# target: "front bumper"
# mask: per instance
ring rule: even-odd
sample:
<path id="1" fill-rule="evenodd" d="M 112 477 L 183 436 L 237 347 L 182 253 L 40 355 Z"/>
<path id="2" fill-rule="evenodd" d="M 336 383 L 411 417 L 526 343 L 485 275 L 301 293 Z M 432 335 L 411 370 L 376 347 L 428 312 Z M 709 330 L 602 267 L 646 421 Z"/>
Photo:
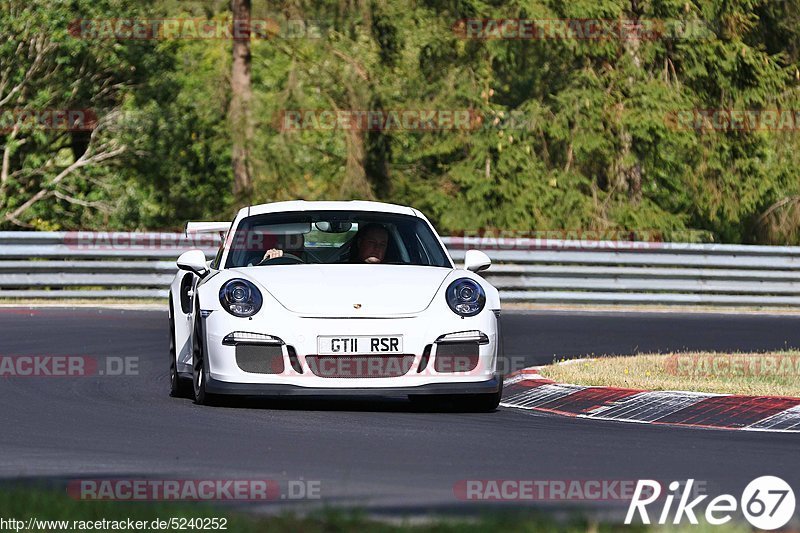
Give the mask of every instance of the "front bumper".
<path id="1" fill-rule="evenodd" d="M 206 349 L 208 377 L 207 386 L 210 393 L 256 395 L 337 395 L 350 396 L 357 395 L 468 394 L 498 391 L 500 382 L 497 375 L 498 347 L 498 316 L 490 310 L 464 320 L 447 309 L 446 313 L 434 309 L 416 316 L 337 319 L 299 316 L 275 311 L 251 320 L 235 318 L 222 311 L 215 311 L 204 319 L 203 329 Z M 361 375 L 342 377 L 316 375 L 308 358 L 315 358 L 318 336 L 341 336 L 378 335 L 403 335 L 403 357 L 413 358 L 408 371 L 400 375 L 374 377 Z M 281 341 L 282 362 L 276 366 L 281 370 L 273 374 L 246 371 L 237 363 L 236 346 L 226 345 L 225 337 L 235 331 L 245 331 L 273 336 Z M 460 331 L 479 331 L 482 335 L 476 366 L 466 372 L 443 370 L 437 358 L 445 352 L 437 342 L 442 336 Z"/>
<path id="2" fill-rule="evenodd" d="M 502 379 L 496 373 L 490 380 L 470 383 L 431 383 L 424 385 L 400 387 L 363 388 L 353 387 L 326 388 L 301 386 L 286 384 L 266 384 L 234 383 L 221 381 L 211 378 L 206 382 L 206 388 L 209 393 L 215 394 L 268 397 L 373 397 L 405 397 L 412 396 L 485 394 L 496 393 L 502 389 Z"/>

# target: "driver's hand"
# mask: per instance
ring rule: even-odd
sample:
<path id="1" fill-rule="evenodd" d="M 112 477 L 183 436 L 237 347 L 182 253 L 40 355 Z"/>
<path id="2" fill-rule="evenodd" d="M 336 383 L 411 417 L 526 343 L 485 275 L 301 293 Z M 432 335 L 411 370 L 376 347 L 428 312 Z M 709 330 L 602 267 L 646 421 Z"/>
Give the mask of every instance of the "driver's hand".
<path id="1" fill-rule="evenodd" d="M 279 249 L 273 249 L 275 248 L 268 250 L 265 254 L 263 260 L 278 258 L 283 256 L 283 250 Z"/>

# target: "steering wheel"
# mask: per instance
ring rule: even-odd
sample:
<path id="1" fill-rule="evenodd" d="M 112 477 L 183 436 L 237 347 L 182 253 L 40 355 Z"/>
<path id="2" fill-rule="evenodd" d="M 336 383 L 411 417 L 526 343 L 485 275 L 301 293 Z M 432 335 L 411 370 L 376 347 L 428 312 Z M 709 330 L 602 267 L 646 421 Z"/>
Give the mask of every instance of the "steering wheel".
<path id="1" fill-rule="evenodd" d="M 287 253 L 284 253 L 281 257 L 269 258 L 263 260 L 256 266 L 260 266 L 268 264 L 274 264 L 278 265 L 285 264 L 305 264 L 305 262 L 299 257 L 295 255 Z"/>

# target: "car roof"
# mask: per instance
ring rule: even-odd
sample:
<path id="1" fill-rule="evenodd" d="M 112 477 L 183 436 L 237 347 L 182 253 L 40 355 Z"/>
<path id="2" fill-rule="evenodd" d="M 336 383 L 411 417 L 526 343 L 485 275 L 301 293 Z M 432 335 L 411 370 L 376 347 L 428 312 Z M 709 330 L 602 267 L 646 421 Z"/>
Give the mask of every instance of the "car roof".
<path id="1" fill-rule="evenodd" d="M 341 210 L 390 213 L 419 216 L 418 212 L 411 207 L 379 202 L 358 200 L 344 201 L 316 201 L 294 200 L 255 205 L 241 209 L 238 216 L 249 216 L 270 213 L 301 211 L 337 211 Z"/>

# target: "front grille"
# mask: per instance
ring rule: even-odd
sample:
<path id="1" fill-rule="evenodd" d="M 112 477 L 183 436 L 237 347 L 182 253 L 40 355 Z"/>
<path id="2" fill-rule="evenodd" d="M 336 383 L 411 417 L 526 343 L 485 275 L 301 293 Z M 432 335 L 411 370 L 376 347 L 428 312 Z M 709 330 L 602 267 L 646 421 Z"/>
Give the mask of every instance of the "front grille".
<path id="1" fill-rule="evenodd" d="M 437 347 L 434 362 L 434 367 L 437 373 L 452 373 L 469 372 L 477 367 L 479 360 L 479 345 L 475 342 L 466 342 L 464 343 L 457 343 L 439 344 Z"/>
<path id="2" fill-rule="evenodd" d="M 237 364 L 243 372 L 262 374 L 280 374 L 284 372 L 284 361 L 281 348 L 280 346 L 259 345 L 238 344 L 235 349 L 235 355 Z"/>
<path id="3" fill-rule="evenodd" d="M 330 355 L 306 355 L 306 361 L 312 373 L 319 377 L 330 378 L 382 378 L 403 376 L 408 373 L 416 356 L 408 354 L 400 355 L 348 355 L 344 356 Z"/>

